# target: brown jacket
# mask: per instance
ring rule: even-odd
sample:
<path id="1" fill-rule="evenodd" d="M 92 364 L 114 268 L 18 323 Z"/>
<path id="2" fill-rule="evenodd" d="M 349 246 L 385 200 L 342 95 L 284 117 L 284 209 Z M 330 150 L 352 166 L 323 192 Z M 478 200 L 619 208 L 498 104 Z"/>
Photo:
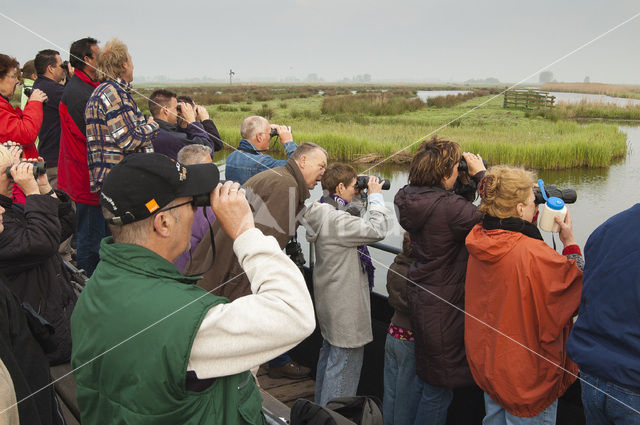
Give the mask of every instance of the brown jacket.
<path id="1" fill-rule="evenodd" d="M 298 221 L 302 216 L 305 200 L 311 196 L 296 161 L 289 159 L 286 165 L 261 172 L 248 180 L 243 186 L 247 192 L 247 197 L 252 209 L 256 226 L 266 235 L 275 237 L 281 249 L 284 249 L 288 242 L 295 233 L 298 226 Z M 215 248 L 215 261 L 213 266 L 197 284 L 216 295 L 223 296 L 232 301 L 240 297 L 251 294 L 250 284 L 233 251 L 233 242 L 216 221 L 213 225 Z M 192 263 L 196 268 L 211 257 L 210 237 L 207 232 L 194 253 Z M 187 275 L 193 272 L 190 265 L 185 271 Z"/>
<path id="2" fill-rule="evenodd" d="M 465 247 L 465 238 L 474 225 L 482 220 L 482 215 L 474 205 L 461 196 L 437 187 L 407 185 L 397 193 L 394 200 L 400 225 L 409 232 L 414 260 L 410 267 L 406 289 L 415 339 L 416 373 L 423 381 L 433 385 L 453 388 L 474 385 L 465 354 L 464 345 L 464 287 L 468 254 Z M 485 174 L 481 171 L 473 179 L 480 178 Z"/>
<path id="3" fill-rule="evenodd" d="M 387 274 L 387 282 L 386 286 L 388 293 L 388 302 L 394 309 L 394 314 L 390 322 L 395 325 L 407 329 L 412 329 L 410 317 L 410 313 L 406 293 L 407 282 L 406 278 L 410 266 L 414 259 L 407 256 L 403 253 L 399 253 L 395 258 L 393 263 L 389 266 L 389 270 Z"/>

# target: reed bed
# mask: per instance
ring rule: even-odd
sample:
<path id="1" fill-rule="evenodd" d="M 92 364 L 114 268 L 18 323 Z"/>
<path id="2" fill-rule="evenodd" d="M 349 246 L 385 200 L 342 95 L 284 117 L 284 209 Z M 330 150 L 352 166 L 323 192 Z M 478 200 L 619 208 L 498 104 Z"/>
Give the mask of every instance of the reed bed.
<path id="1" fill-rule="evenodd" d="M 334 96 L 324 97 L 321 108 L 321 114 L 338 115 L 371 115 L 375 116 L 388 115 L 399 115 L 425 108 L 427 105 L 419 99 L 415 98 L 411 99 L 395 96 L 386 92 L 374 93 L 356 94 L 344 96 Z"/>
<path id="2" fill-rule="evenodd" d="M 468 93 L 461 93 L 454 95 L 450 95 L 440 96 L 428 98 L 426 104 L 430 106 L 441 108 L 449 108 L 471 99 L 475 97 L 482 96 L 486 96 L 490 94 L 488 90 L 475 90 Z"/>
<path id="3" fill-rule="evenodd" d="M 583 101 L 577 104 L 572 104 L 561 102 L 554 108 L 561 117 L 567 119 L 576 119 L 580 118 L 593 119 L 630 120 L 640 120 L 640 106 L 629 105 L 624 107 L 611 104 L 606 104 L 594 102 Z"/>
<path id="4" fill-rule="evenodd" d="M 614 97 L 624 97 L 640 99 L 640 86 L 636 85 L 621 85 L 601 83 L 545 83 L 541 86 L 541 90 L 548 91 L 571 92 L 593 94 L 602 94 Z"/>

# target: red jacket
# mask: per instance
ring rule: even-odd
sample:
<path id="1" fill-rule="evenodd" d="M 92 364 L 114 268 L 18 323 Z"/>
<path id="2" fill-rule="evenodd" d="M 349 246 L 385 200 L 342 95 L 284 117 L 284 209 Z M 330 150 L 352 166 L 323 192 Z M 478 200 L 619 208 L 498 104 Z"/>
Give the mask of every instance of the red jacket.
<path id="1" fill-rule="evenodd" d="M 510 413 L 522 417 L 531 417 L 540 413 L 564 393 L 575 380 L 578 368 L 568 357 L 565 347 L 572 325 L 572 317 L 577 313 L 582 287 L 582 271 L 577 268 L 575 260 L 570 260 L 553 250 L 542 241 L 526 236 L 522 233 L 500 229 L 486 230 L 478 223 L 467 237 L 466 244 L 469 254 L 467 270 L 465 307 L 468 315 L 465 320 L 465 342 L 467 358 L 475 381 L 492 399 Z"/>
<path id="2" fill-rule="evenodd" d="M 38 158 L 38 152 L 34 143 L 39 133 L 43 118 L 43 107 L 41 102 L 31 101 L 27 102 L 24 112 L 18 107 L 14 109 L 11 105 L 5 98 L 0 96 L 0 143 L 11 141 L 17 142 L 23 146 L 23 154 L 25 158 Z"/>
<path id="3" fill-rule="evenodd" d="M 43 120 L 43 106 L 42 102 L 34 101 L 28 101 L 23 112 L 19 107 L 13 108 L 11 105 L 4 97 L 0 96 L 0 144 L 9 141 L 17 142 L 23 146 L 23 157 L 27 159 L 38 158 L 39 155 L 34 142 L 38 136 Z M 14 185 L 13 190 L 13 201 L 17 203 L 24 204 L 25 200 L 25 195 L 18 185 Z"/>
<path id="4" fill-rule="evenodd" d="M 58 187 L 69 195 L 73 201 L 91 205 L 99 205 L 98 194 L 90 191 L 84 111 L 87 102 L 98 82 L 92 80 L 80 70 L 76 70 L 66 87 L 62 96 L 59 108 L 61 126 L 60 147 L 58 165 Z"/>

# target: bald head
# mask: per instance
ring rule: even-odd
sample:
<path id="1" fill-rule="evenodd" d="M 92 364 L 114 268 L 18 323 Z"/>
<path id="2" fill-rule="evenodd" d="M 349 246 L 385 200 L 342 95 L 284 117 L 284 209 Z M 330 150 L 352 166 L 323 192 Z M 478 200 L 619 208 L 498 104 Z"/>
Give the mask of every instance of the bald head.
<path id="1" fill-rule="evenodd" d="M 255 140 L 258 133 L 266 131 L 269 132 L 270 130 L 270 125 L 268 121 L 263 117 L 259 116 L 251 116 L 244 119 L 241 125 L 241 134 L 242 138 L 253 143 Z"/>
<path id="2" fill-rule="evenodd" d="M 314 143 L 303 142 L 290 157 L 295 161 L 302 174 L 308 189 L 313 189 L 317 183 L 322 179 L 327 166 L 328 155 L 325 149 Z"/>

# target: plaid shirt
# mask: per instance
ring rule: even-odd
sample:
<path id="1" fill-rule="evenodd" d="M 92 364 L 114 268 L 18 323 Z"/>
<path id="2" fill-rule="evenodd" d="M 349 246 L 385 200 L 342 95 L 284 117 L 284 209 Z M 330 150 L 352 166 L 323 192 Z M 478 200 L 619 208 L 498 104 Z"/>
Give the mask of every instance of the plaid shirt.
<path id="1" fill-rule="evenodd" d="M 129 84 L 120 79 L 114 81 L 105 81 L 96 88 L 89 99 L 85 110 L 88 159 L 91 192 L 97 192 L 101 190 L 103 181 L 110 169 L 121 161 L 126 154 L 138 152 L 153 152 L 152 142 L 158 131 L 158 123 L 147 124 L 146 120 L 128 91 Z"/>

